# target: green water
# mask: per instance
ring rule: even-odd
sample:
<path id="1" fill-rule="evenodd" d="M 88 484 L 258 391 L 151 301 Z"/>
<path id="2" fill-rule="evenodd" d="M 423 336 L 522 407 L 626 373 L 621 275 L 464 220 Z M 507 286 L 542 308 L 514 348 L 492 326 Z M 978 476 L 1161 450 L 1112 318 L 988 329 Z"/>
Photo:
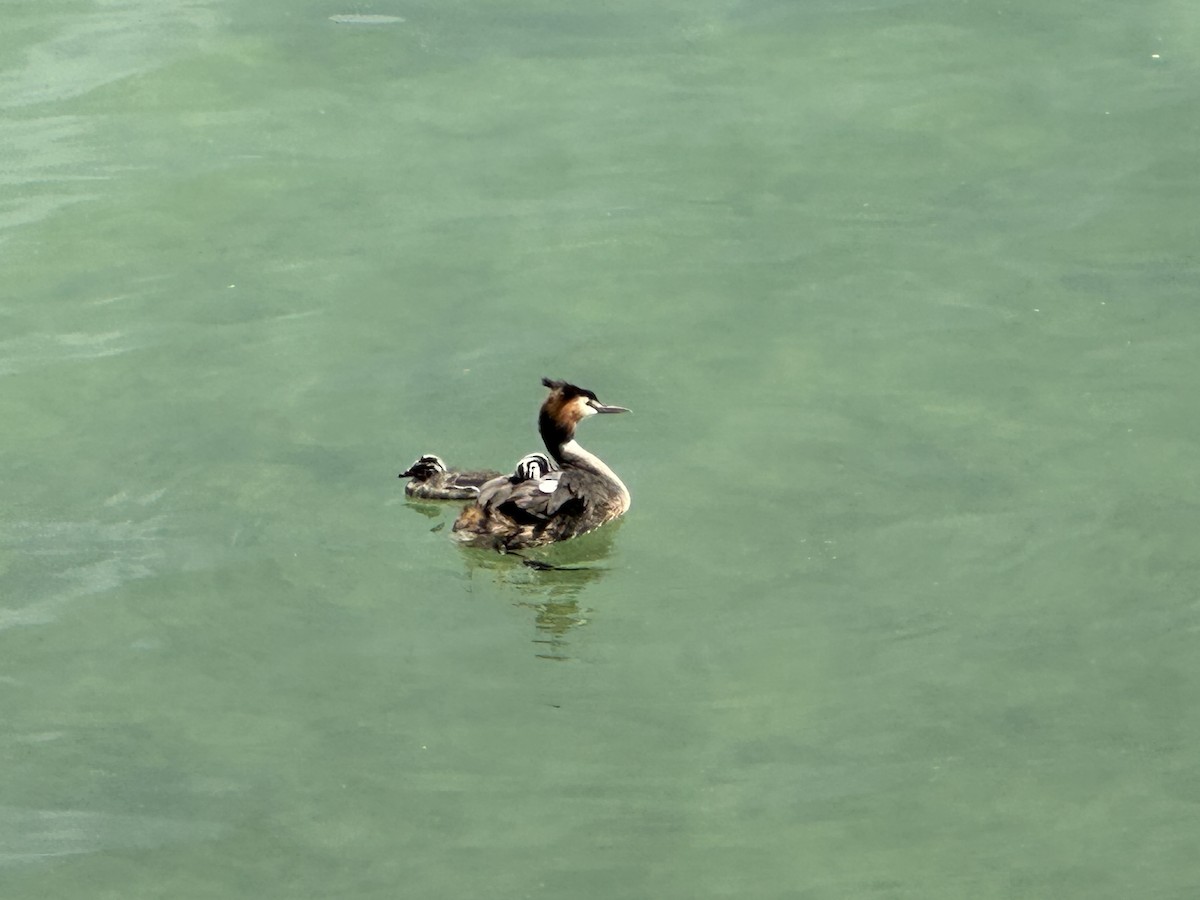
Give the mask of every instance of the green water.
<path id="1" fill-rule="evenodd" d="M 336 4 L 330 0 L 6 0 L 0 13 L 0 861 L 0 896 L 63 898 L 1194 898 L 1200 889 L 1198 596 L 1200 285 L 1200 14 L 1193 3 L 709 2 Z M 532 448 L 541 375 L 574 380 L 635 414 L 586 422 L 579 437 L 623 475 L 635 499 L 625 520 L 554 554 L 583 570 L 537 573 L 450 542 L 453 507 L 407 504 L 395 474 L 427 450 L 464 465 L 506 466 Z"/>

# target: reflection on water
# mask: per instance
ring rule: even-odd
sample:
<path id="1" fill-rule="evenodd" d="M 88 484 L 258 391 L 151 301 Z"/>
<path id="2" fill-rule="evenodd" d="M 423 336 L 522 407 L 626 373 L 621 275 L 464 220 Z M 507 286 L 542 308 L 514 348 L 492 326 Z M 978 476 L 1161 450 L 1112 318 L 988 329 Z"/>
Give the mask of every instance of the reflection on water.
<path id="1" fill-rule="evenodd" d="M 469 579 L 485 574 L 503 594 L 511 596 L 514 605 L 532 611 L 538 658 L 560 661 L 570 660 L 568 634 L 575 629 L 588 624 L 594 610 L 581 605 L 579 597 L 586 586 L 601 579 L 608 569 L 604 564 L 611 554 L 614 540 L 621 523 L 617 521 L 581 537 L 546 547 L 523 551 L 528 555 L 502 554 L 470 548 L 461 548 Z M 534 568 L 526 564 L 527 559 L 554 566 L 547 569 Z"/>
<path id="2" fill-rule="evenodd" d="M 412 510 L 429 519 L 442 519 L 430 530 L 441 531 L 446 527 L 445 515 L 448 507 L 447 503 L 426 502 L 414 500 L 408 500 L 406 504 Z M 454 506 L 455 514 L 457 514 L 457 506 Z"/>
<path id="3" fill-rule="evenodd" d="M 578 603 L 573 597 L 562 601 L 550 600 L 540 603 L 524 603 L 518 604 L 535 610 L 535 625 L 542 635 L 534 639 L 534 643 L 543 645 L 545 649 L 537 654 L 539 658 L 563 661 L 571 658 L 566 651 L 568 644 L 564 637 L 569 629 L 587 622 L 585 615 L 588 610 L 581 611 Z"/>

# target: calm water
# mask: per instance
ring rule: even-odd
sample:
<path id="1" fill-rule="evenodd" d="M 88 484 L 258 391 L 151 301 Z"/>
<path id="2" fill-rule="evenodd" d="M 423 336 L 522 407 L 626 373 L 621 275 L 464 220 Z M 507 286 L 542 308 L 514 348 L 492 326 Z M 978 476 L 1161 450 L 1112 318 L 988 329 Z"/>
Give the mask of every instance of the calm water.
<path id="1" fill-rule="evenodd" d="M 0 488 L 0 890 L 5 898 L 1193 898 L 1200 889 L 1198 499 L 1200 12 L 1188 2 L 693 2 L 337 3 L 332 0 L 8 0 L 0 5 Z M 584 569 L 540 574 L 450 543 L 453 507 L 407 504 L 395 474 L 427 449 L 463 464 L 505 466 L 531 448 L 542 374 L 577 381 L 635 414 L 585 424 L 580 438 L 622 473 L 635 498 L 625 521 L 553 554 Z"/>

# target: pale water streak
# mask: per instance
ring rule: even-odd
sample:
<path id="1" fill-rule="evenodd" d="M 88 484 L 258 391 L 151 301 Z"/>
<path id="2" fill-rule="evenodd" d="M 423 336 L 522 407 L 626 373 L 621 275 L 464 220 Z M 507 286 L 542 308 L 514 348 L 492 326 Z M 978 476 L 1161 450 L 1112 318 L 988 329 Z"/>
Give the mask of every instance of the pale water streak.
<path id="1" fill-rule="evenodd" d="M 53 365 L 71 361 L 84 361 L 121 354 L 134 349 L 125 335 L 117 331 L 97 334 L 77 333 L 49 334 L 33 334 L 0 342 L 0 376 L 22 372 L 36 367 Z"/>
<path id="2" fill-rule="evenodd" d="M 7 573 L 11 592 L 0 603 L 0 630 L 18 626 L 43 625 L 55 621 L 72 604 L 84 598 L 113 590 L 130 581 L 145 578 L 160 570 L 166 557 L 163 541 L 164 520 L 160 515 L 145 520 L 106 523 L 96 522 L 13 522 L 0 529 L 0 547 L 14 560 Z"/>
<path id="3" fill-rule="evenodd" d="M 0 867 L 33 862 L 44 862 L 54 858 L 107 851 L 125 852 L 166 846 L 174 843 L 213 840 L 223 830 L 219 824 L 190 820 L 101 813 L 85 810 L 61 809 L 23 809 L 0 806 Z"/>
<path id="4" fill-rule="evenodd" d="M 170 59 L 175 51 L 211 33 L 221 20 L 212 3 L 189 0 L 92 0 L 80 9 L 58 14 L 48 13 L 47 20 L 58 26 L 53 36 L 26 48 L 14 63 L 10 61 L 0 73 L 0 108 L 16 108 L 72 99 L 102 86 L 150 72 Z"/>
<path id="5" fill-rule="evenodd" d="M 211 3 L 143 0 L 96 0 L 68 14 L 47 13 L 47 19 L 57 25 L 53 35 L 0 62 L 0 113 L 5 139 L 0 148 L 0 183 L 14 188 L 0 205 L 0 229 L 36 222 L 69 205 L 97 197 L 96 192 L 87 190 L 87 182 L 106 179 L 132 168 L 128 160 L 97 155 L 88 137 L 93 124 L 85 115 L 39 115 L 35 113 L 129 78 L 143 76 L 168 62 L 174 53 L 211 33 L 219 22 Z"/>
<path id="6" fill-rule="evenodd" d="M 340 24 L 351 25 L 389 25 L 405 22 L 402 17 L 389 15 L 375 14 L 336 14 L 329 17 L 330 21 Z"/>

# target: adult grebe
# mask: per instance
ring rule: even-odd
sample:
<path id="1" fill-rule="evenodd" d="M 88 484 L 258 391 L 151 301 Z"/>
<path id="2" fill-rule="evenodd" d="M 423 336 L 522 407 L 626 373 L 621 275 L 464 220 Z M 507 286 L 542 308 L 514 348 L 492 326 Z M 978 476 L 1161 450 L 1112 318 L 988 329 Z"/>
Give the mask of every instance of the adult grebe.
<path id="1" fill-rule="evenodd" d="M 405 486 L 406 495 L 417 499 L 436 500 L 467 500 L 476 498 L 485 483 L 498 477 L 502 474 L 493 470 L 473 471 L 450 470 L 441 458 L 431 453 L 420 456 L 405 472 L 400 473 L 399 477 L 412 479 Z"/>
<path id="2" fill-rule="evenodd" d="M 574 441 L 575 426 L 583 419 L 596 414 L 629 412 L 626 408 L 601 404 L 592 391 L 561 381 L 542 379 L 550 394 L 540 408 L 538 428 L 546 447 L 559 469 L 515 484 L 492 481 L 474 503 L 464 509 L 452 528 L 454 538 L 468 545 L 505 551 L 551 543 L 584 534 L 623 514 L 630 506 L 630 492 L 608 465 Z"/>

